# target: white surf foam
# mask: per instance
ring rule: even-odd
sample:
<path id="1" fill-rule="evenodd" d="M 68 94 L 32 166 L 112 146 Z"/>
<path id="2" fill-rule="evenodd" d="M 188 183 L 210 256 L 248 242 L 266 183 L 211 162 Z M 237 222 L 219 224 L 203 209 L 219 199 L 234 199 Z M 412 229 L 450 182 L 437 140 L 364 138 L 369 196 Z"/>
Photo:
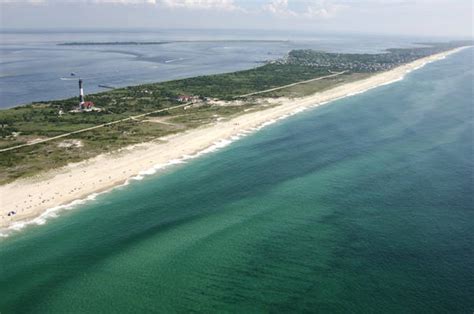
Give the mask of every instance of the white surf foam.
<path id="1" fill-rule="evenodd" d="M 7 228 L 0 229 L 0 237 L 8 237 L 12 232 L 19 231 L 30 225 L 44 225 L 48 219 L 55 218 L 59 217 L 59 212 L 65 210 L 70 210 L 74 208 L 79 205 L 83 204 L 87 202 L 95 199 L 98 195 L 108 192 L 104 191 L 105 192 L 91 194 L 84 198 L 74 200 L 69 203 L 62 205 L 54 207 L 49 208 L 42 212 L 39 216 L 29 220 L 18 221 L 13 223 Z"/>

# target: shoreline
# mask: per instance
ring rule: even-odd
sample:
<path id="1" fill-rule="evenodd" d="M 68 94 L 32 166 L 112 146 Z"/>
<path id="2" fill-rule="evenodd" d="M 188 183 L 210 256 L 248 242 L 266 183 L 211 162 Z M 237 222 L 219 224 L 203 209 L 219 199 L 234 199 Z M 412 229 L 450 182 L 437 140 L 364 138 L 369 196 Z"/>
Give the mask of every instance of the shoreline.
<path id="1" fill-rule="evenodd" d="M 461 47 L 441 53 L 422 58 L 388 71 L 376 74 L 365 79 L 334 87 L 328 90 L 305 97 L 292 99 L 284 98 L 277 99 L 279 105 L 268 109 L 243 114 L 229 120 L 221 121 L 160 139 L 160 142 L 149 142 L 123 148 L 116 152 L 100 155 L 85 161 L 74 163 L 58 169 L 52 170 L 31 178 L 20 179 L 8 184 L 0 186 L 1 207 L 0 212 L 0 236 L 5 236 L 30 224 L 45 224 L 47 217 L 55 217 L 58 211 L 69 209 L 95 198 L 98 195 L 120 186 L 126 185 L 132 180 L 140 180 L 146 175 L 150 175 L 175 164 L 179 164 L 226 146 L 236 140 L 275 122 L 310 108 L 320 106 L 339 99 L 362 93 L 371 89 L 401 80 L 408 73 L 418 69 L 430 62 L 436 61 L 465 48 Z M 11 217 L 6 216 L 11 211 L 18 213 Z"/>

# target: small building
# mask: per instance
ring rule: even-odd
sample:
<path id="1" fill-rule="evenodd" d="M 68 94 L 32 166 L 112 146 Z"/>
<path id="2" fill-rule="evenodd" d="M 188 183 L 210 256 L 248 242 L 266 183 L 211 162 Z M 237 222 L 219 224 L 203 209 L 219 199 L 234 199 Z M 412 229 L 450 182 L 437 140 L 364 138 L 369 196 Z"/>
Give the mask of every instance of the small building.
<path id="1" fill-rule="evenodd" d="M 189 102 L 193 100 L 194 98 L 192 96 L 188 95 L 181 95 L 177 97 L 177 100 L 180 102 Z"/>
<path id="2" fill-rule="evenodd" d="M 81 104 L 82 109 L 92 109 L 94 107 L 94 103 L 90 101 L 86 101 Z"/>

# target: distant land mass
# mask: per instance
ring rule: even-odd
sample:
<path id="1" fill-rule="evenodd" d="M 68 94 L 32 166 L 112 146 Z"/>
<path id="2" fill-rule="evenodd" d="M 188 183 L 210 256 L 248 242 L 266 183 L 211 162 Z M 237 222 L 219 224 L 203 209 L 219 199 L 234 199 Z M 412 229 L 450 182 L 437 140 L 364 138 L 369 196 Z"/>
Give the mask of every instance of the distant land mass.
<path id="1" fill-rule="evenodd" d="M 103 42 L 95 42 L 91 41 L 85 42 L 66 42 L 57 44 L 60 46 L 107 46 L 112 45 L 117 46 L 124 45 L 159 45 L 175 43 L 200 43 L 198 42 L 206 43 L 210 43 L 214 42 L 223 43 L 227 42 L 232 43 L 240 42 L 245 43 L 263 43 L 267 42 L 268 43 L 289 42 L 289 40 L 180 40 L 176 41 L 125 41 Z"/>
<path id="2" fill-rule="evenodd" d="M 286 57 L 249 70 L 215 75 L 201 76 L 185 79 L 113 89 L 95 94 L 86 95 L 86 99 L 100 110 L 89 112 L 77 112 L 78 98 L 39 102 L 0 111 L 0 185 L 17 179 L 31 176 L 41 172 L 119 149 L 129 145 L 151 141 L 164 136 L 181 132 L 214 122 L 217 118 L 228 119 L 250 111 L 264 110 L 276 105 L 267 101 L 280 97 L 299 97 L 311 95 L 344 84 L 364 79 L 376 73 L 383 72 L 424 57 L 472 44 L 471 40 L 454 42 L 424 44 L 430 46 L 402 49 L 389 49 L 387 53 L 371 54 L 357 54 L 329 53 L 311 50 L 293 50 Z M 61 149 L 56 141 L 65 136 L 82 144 L 76 149 Z M 145 122 L 152 117 L 162 117 L 163 123 Z M 183 106 L 184 99 L 189 106 Z"/>

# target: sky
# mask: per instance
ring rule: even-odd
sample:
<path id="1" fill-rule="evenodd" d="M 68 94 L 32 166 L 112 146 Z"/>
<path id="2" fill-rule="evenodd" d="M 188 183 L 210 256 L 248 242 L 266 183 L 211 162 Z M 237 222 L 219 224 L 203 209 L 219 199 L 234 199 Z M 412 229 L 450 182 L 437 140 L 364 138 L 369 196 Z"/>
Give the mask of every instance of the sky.
<path id="1" fill-rule="evenodd" d="M 0 24 L 3 29 L 41 29 L 50 28 L 59 30 L 66 29 L 123 28 L 210 29 L 226 29 L 305 30 L 315 32 L 357 33 L 420 36 L 457 37 L 473 37 L 473 0 L 0 0 Z"/>

